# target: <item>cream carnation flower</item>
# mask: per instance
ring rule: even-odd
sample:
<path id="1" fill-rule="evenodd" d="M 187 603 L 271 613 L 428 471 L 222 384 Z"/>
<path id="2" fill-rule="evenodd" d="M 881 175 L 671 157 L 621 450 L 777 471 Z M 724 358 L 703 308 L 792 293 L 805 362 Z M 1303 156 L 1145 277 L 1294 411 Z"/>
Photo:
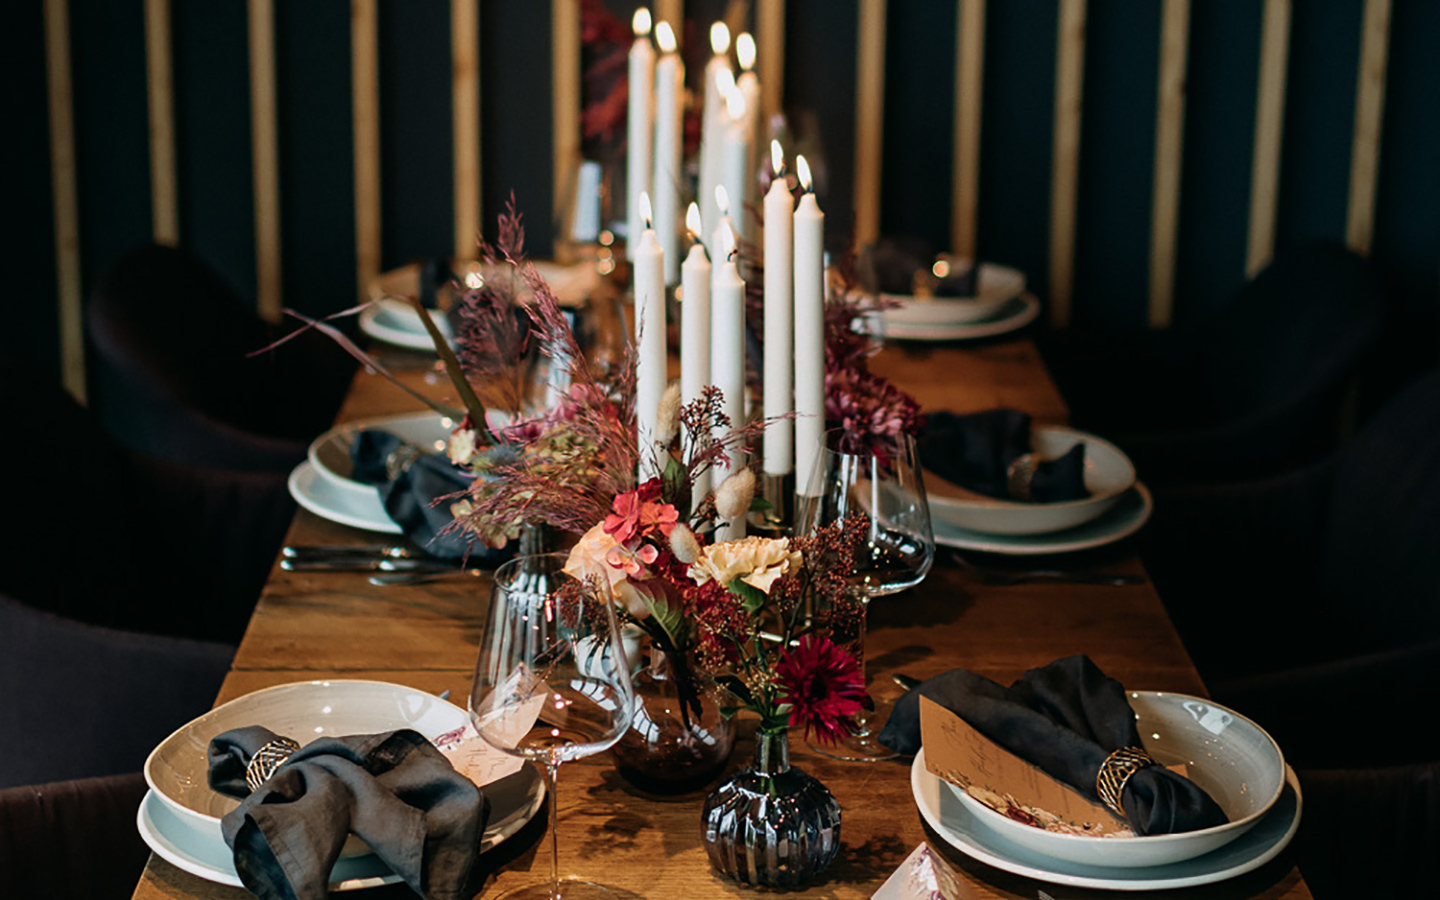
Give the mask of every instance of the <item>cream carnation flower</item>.
<path id="1" fill-rule="evenodd" d="M 767 594 L 776 580 L 786 574 L 798 571 L 803 561 L 801 552 L 789 550 L 787 538 L 772 539 L 752 536 L 740 540 L 724 542 L 704 547 L 700 558 L 686 571 L 699 585 L 713 579 L 726 588 L 736 578 Z"/>

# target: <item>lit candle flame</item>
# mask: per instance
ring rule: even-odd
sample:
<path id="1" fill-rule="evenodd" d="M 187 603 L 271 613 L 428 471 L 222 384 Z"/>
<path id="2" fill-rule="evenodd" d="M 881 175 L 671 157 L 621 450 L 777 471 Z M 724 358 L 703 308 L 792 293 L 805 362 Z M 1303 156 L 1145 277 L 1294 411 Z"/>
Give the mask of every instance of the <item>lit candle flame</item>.
<path id="1" fill-rule="evenodd" d="M 757 52 L 755 40 L 747 31 L 739 35 L 736 40 L 736 54 L 739 63 L 743 71 L 752 71 L 756 60 Z"/>
<path id="2" fill-rule="evenodd" d="M 716 185 L 715 190 L 715 195 L 718 208 L 722 216 L 728 216 L 729 212 L 728 192 L 723 185 Z"/>
<path id="3" fill-rule="evenodd" d="M 812 191 L 812 177 L 810 168 L 804 156 L 797 154 L 796 161 L 797 174 L 799 182 L 803 190 L 807 192 Z"/>
<path id="4" fill-rule="evenodd" d="M 722 255 L 727 262 L 733 261 L 738 249 L 735 235 L 733 229 L 728 220 L 724 220 L 721 224 L 718 237 Z"/>
<path id="5" fill-rule="evenodd" d="M 478 272 L 471 272 L 465 274 L 465 283 L 468 289 L 472 290 L 476 290 L 484 286 L 484 277 Z"/>
<path id="6" fill-rule="evenodd" d="M 736 86 L 732 86 L 730 90 L 725 94 L 726 110 L 730 118 L 737 122 L 743 121 L 746 111 L 746 103 L 743 91 Z"/>
<path id="7" fill-rule="evenodd" d="M 724 21 L 717 21 L 711 25 L 710 34 L 710 41 L 713 53 L 718 56 L 728 53 L 731 40 L 729 30 Z"/>
<path id="8" fill-rule="evenodd" d="M 634 34 L 637 38 L 645 36 L 650 33 L 652 26 L 652 19 L 649 9 L 644 7 L 639 7 L 635 12 L 632 18 L 632 29 Z"/>
<path id="9" fill-rule="evenodd" d="M 671 26 L 668 22 L 662 21 L 656 26 L 655 32 L 656 42 L 662 53 L 674 53 L 677 47 L 677 43 L 675 35 Z"/>
<path id="10" fill-rule="evenodd" d="M 652 226 L 653 213 L 651 201 L 647 191 L 641 191 L 639 197 L 639 210 L 646 230 L 650 230 Z"/>
<path id="11" fill-rule="evenodd" d="M 783 151 L 778 140 L 771 139 L 771 151 L 772 171 L 776 177 L 784 175 L 784 158 Z"/>
<path id="12" fill-rule="evenodd" d="M 700 211 L 698 205 L 694 202 L 690 202 L 686 215 L 686 227 L 692 239 L 697 239 L 702 233 L 702 223 Z"/>

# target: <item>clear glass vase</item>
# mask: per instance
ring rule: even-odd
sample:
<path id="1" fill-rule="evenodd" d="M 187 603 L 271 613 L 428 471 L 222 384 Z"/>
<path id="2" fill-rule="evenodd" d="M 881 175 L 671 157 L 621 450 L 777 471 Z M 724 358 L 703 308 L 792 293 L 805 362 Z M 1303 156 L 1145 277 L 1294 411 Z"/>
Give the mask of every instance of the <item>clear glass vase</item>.
<path id="1" fill-rule="evenodd" d="M 795 888 L 809 885 L 835 858 L 841 841 L 841 806 L 824 784 L 789 763 L 788 729 L 774 732 L 757 731 L 754 761 L 718 786 L 707 798 L 702 814 L 703 838 L 712 865 L 725 876 L 745 885 L 769 888 Z"/>
<path id="2" fill-rule="evenodd" d="M 671 794 L 690 792 L 710 783 L 725 767 L 734 745 L 734 724 L 721 714 L 719 688 L 709 676 L 695 665 L 692 656 L 665 651 L 652 643 L 648 666 L 632 677 L 637 708 L 631 727 L 611 750 L 618 772 L 634 785 L 652 793 Z"/>

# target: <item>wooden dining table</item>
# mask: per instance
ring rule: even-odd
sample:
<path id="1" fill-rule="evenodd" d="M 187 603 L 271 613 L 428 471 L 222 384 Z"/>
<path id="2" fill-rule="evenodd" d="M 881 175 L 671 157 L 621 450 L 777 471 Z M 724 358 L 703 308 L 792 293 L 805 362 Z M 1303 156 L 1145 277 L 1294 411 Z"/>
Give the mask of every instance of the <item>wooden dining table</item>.
<path id="1" fill-rule="evenodd" d="M 1027 669 L 1082 652 L 1128 687 L 1204 695 L 1203 684 L 1152 584 L 1106 585 L 1040 582 L 999 586 L 954 561 L 943 547 L 929 576 L 916 588 L 871 604 L 866 654 L 871 690 L 882 710 L 903 692 L 891 677 L 900 672 L 920 679 L 960 666 L 1006 684 Z M 330 678 L 382 680 L 463 699 L 469 692 L 489 587 L 486 577 L 457 578 L 420 585 L 374 587 L 362 573 L 287 573 L 276 562 L 216 703 L 271 685 Z M 727 881 L 712 870 L 703 847 L 700 812 L 706 790 L 669 797 L 647 794 L 619 776 L 607 753 L 562 766 L 557 799 L 561 873 L 594 878 L 612 887 L 620 898 L 744 898 L 760 893 Z M 1111 892 L 1057 885 L 1002 871 L 962 854 L 925 825 L 912 794 L 910 759 L 843 763 L 817 754 L 792 735 L 792 762 L 828 785 L 843 807 L 841 850 L 833 863 L 800 898 L 869 898 L 915 847 L 927 841 L 959 871 L 963 898 L 1072 898 L 1114 896 Z M 1065 423 L 1068 412 L 1031 339 L 1013 336 L 975 344 L 914 344 L 889 346 L 873 359 L 873 368 L 916 396 L 925 409 L 964 412 L 1000 406 L 1023 409 L 1042 422 Z M 1307 899 L 1311 894 L 1287 851 L 1240 877 L 1199 887 L 1149 892 L 1149 897 Z M 524 829 L 481 859 L 492 870 L 480 897 L 549 877 L 544 810 Z M 153 855 L 134 893 L 135 899 L 229 900 L 249 896 L 242 890 L 205 881 Z M 360 371 L 339 420 L 416 411 L 416 401 L 371 371 Z M 387 536 L 353 530 L 300 509 L 286 538 L 289 545 L 383 543 Z M 1127 541 L 1059 562 L 1091 570 L 1145 576 L 1143 564 Z M 415 364 L 400 374 L 409 384 L 438 398 L 450 390 L 433 369 Z M 754 723 L 742 721 L 731 769 L 749 761 Z M 401 884 L 355 895 L 374 898 L 414 896 Z"/>

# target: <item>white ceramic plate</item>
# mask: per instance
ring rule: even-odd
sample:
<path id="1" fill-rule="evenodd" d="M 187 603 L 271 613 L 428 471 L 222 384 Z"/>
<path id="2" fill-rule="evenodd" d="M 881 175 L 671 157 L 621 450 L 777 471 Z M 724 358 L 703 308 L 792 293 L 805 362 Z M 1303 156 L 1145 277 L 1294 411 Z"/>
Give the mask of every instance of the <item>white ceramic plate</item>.
<path id="1" fill-rule="evenodd" d="M 434 352 L 434 343 L 415 310 L 405 300 L 382 298 L 376 300 L 362 311 L 359 318 L 359 325 L 362 332 L 381 341 L 410 349 Z M 432 311 L 432 319 L 448 340 L 452 338 L 450 325 L 443 313 Z"/>
<path id="2" fill-rule="evenodd" d="M 1251 720 L 1211 700 L 1174 692 L 1132 691 L 1127 693 L 1144 749 L 1163 766 L 1183 765 L 1185 773 L 1222 809 L 1228 821 L 1213 827 L 1176 833 L 1119 839 L 1056 833 L 1024 824 L 990 808 L 955 785 L 946 784 L 980 822 L 1012 843 L 1053 858 L 1079 864 L 1129 868 L 1154 867 L 1173 864 L 1209 853 L 1242 836 L 1268 813 L 1284 789 L 1286 770 L 1282 752 L 1271 736 Z"/>
<path id="3" fill-rule="evenodd" d="M 404 441 L 428 452 L 443 453 L 455 423 L 452 419 L 427 411 L 348 422 L 331 429 L 311 443 L 308 452 L 308 460 L 318 475 L 339 491 L 351 496 L 359 503 L 376 496 L 375 486 L 351 479 L 353 468 L 351 449 L 356 434 L 363 430 L 377 429 L 396 435 Z"/>
<path id="4" fill-rule="evenodd" d="M 1041 303 L 1031 294 L 1025 293 L 1002 304 L 992 316 L 978 321 L 954 325 L 907 324 L 878 321 L 873 315 L 867 323 L 870 333 L 890 339 L 924 341 L 950 341 L 979 339 L 1005 334 L 1028 325 L 1038 317 Z"/>
<path id="5" fill-rule="evenodd" d="M 927 470 L 928 498 L 932 517 L 962 529 L 992 534 L 1015 535 L 1043 534 L 1075 527 L 1098 517 L 1114 506 L 1135 483 L 1135 469 L 1126 455 L 1115 445 L 1094 435 L 1063 427 L 1036 425 L 1031 434 L 1031 447 L 1043 460 L 1062 457 L 1077 443 L 1085 443 L 1083 479 L 1090 496 L 1075 500 L 1051 503 L 1026 503 L 989 497 L 962 490 Z"/>
<path id="6" fill-rule="evenodd" d="M 1135 891 L 1172 889 L 1218 882 L 1252 871 L 1274 858 L 1292 840 L 1300 820 L 1302 801 L 1299 783 L 1292 770 L 1286 769 L 1286 786 L 1276 803 L 1257 825 L 1235 840 L 1203 856 L 1168 865 L 1142 868 L 1118 868 L 1067 862 L 1044 855 L 1012 843 L 983 824 L 961 802 L 948 785 L 925 768 L 923 747 L 912 762 L 912 792 L 923 819 L 942 839 L 964 853 L 1001 870 L 1055 884 L 1119 891 Z"/>
<path id="7" fill-rule="evenodd" d="M 467 724 L 468 713 L 447 701 L 410 687 L 382 682 L 337 679 L 281 685 L 257 691 L 225 703 L 181 727 L 158 745 L 146 761 L 145 774 L 150 791 L 137 820 L 142 835 L 156 852 L 180 867 L 209 879 L 239 885 L 230 855 L 220 831 L 220 818 L 238 806 L 236 799 L 209 789 L 207 749 L 213 736 L 242 725 L 261 724 L 304 743 L 318 736 L 375 733 L 406 727 L 432 738 Z M 516 832 L 538 811 L 545 791 L 535 768 L 527 767 L 484 788 L 492 808 L 480 849 L 489 849 Z M 342 856 L 332 876 L 336 882 L 355 882 L 354 888 L 389 882 L 373 880 L 390 874 L 360 843 L 360 854 Z"/>
<path id="8" fill-rule="evenodd" d="M 1023 293 L 1026 285 L 1025 275 L 1017 269 L 990 263 L 980 263 L 976 295 L 972 297 L 947 297 L 919 298 L 909 295 L 881 293 L 881 298 L 901 304 L 882 311 L 882 318 L 886 326 L 955 326 L 991 318 L 998 313 L 1003 305 Z M 956 261 L 957 266 L 968 266 L 968 260 Z"/>
<path id="9" fill-rule="evenodd" d="M 531 260 L 538 273 L 550 287 L 560 305 L 566 307 L 579 307 L 600 284 L 600 276 L 596 261 L 590 260 L 567 265 L 547 260 Z M 413 263 L 380 274 L 368 287 L 370 298 L 375 299 L 387 296 L 413 296 L 419 293 L 421 263 Z M 461 262 L 450 260 L 451 271 L 461 278 L 477 273 L 487 278 L 508 277 L 509 263 L 491 267 L 474 260 Z M 523 289 L 523 280 L 518 280 L 515 287 Z"/>
<path id="10" fill-rule="evenodd" d="M 323 518 L 352 527 L 389 534 L 400 534 L 403 530 L 387 514 L 377 494 L 372 488 L 368 497 L 339 490 L 331 481 L 320 476 L 314 466 L 308 460 L 299 464 L 292 472 L 287 482 L 290 494 L 301 507 Z"/>
<path id="11" fill-rule="evenodd" d="M 1072 528 L 1044 534 L 1022 535 L 997 535 L 961 528 L 932 516 L 932 528 L 936 544 L 960 549 L 1019 556 L 1074 552 L 1094 548 L 1118 541 L 1138 531 L 1148 520 L 1153 510 L 1153 498 L 1143 482 L 1137 481 L 1131 489 L 1123 493 L 1114 506 L 1099 517 Z"/>

